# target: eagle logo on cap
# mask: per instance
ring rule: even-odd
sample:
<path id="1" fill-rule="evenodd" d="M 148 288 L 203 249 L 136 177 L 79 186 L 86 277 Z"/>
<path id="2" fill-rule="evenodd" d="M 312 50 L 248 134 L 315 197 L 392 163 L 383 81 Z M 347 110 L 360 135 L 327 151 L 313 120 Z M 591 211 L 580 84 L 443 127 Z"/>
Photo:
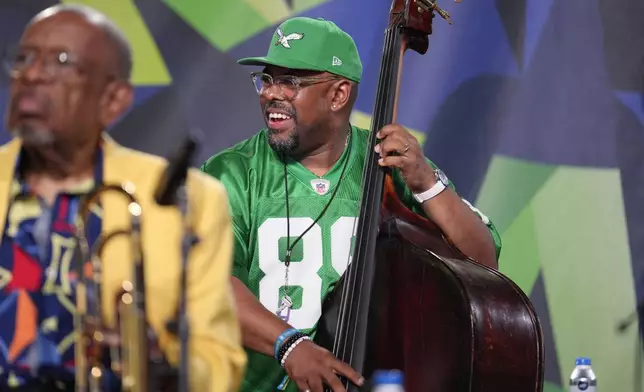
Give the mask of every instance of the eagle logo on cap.
<path id="1" fill-rule="evenodd" d="M 275 46 L 280 45 L 280 43 L 283 47 L 291 49 L 290 48 L 289 41 L 292 40 L 299 40 L 303 38 L 305 34 L 297 33 L 292 33 L 288 35 L 285 36 L 283 32 L 278 27 L 277 32 L 279 36 L 278 40 L 275 42 Z"/>

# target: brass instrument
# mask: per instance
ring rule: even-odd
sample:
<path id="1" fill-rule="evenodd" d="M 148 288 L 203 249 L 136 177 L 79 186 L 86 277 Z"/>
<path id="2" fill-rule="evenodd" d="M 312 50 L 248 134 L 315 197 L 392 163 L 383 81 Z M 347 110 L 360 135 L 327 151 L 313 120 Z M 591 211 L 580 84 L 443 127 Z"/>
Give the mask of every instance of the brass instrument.
<path id="1" fill-rule="evenodd" d="M 103 361 L 103 353 L 109 335 L 103 322 L 101 299 L 102 265 L 102 252 L 110 240 L 122 235 L 128 236 L 131 244 L 133 257 L 133 271 L 131 280 L 125 280 L 122 284 L 122 290 L 117 297 L 116 320 L 120 342 L 115 346 L 110 344 L 110 369 L 121 378 L 123 391 L 132 392 L 149 392 L 148 367 L 149 345 L 146 320 L 143 254 L 141 243 L 141 227 L 142 209 L 134 195 L 134 187 L 130 182 L 122 185 L 106 185 L 98 186 L 87 195 L 80 208 L 80 218 L 77 227 L 77 234 L 82 259 L 77 290 L 77 315 L 75 321 L 77 341 L 75 351 L 76 373 L 75 388 L 76 392 L 102 392 L 101 385 L 105 372 Z M 129 200 L 127 209 L 130 216 L 130 229 L 121 229 L 105 234 L 101 234 L 90 251 L 85 232 L 85 228 L 93 203 L 103 192 L 116 192 Z M 90 260 L 91 272 L 85 272 L 85 263 Z"/>

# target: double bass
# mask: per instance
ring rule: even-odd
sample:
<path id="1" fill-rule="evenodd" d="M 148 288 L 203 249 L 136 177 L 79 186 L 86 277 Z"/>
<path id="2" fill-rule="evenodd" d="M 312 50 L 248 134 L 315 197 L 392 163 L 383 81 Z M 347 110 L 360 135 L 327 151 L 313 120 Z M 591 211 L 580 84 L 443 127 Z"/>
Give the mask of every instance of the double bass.
<path id="1" fill-rule="evenodd" d="M 407 392 L 537 392 L 543 391 L 544 347 L 541 325 L 530 300 L 516 284 L 496 270 L 485 266 L 460 252 L 445 234 L 431 221 L 412 212 L 403 205 L 395 191 L 390 171 L 377 165 L 378 156 L 373 149 L 377 142 L 376 131 L 395 121 L 403 55 L 409 48 L 424 56 L 428 49 L 433 17 L 437 14 L 449 21 L 449 15 L 432 0 L 393 0 L 386 32 L 374 108 L 363 178 L 363 192 L 353 254 L 348 268 L 324 303 L 315 341 L 369 379 L 375 369 L 400 369 L 404 375 L 404 387 Z M 349 392 L 362 390 L 342 379 Z"/>

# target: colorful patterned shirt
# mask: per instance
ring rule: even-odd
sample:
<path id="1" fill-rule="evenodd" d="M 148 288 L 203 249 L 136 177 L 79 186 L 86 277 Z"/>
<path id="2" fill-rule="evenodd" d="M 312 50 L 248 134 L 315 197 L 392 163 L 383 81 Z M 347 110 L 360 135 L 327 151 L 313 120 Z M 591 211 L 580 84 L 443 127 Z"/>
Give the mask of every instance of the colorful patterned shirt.
<path id="1" fill-rule="evenodd" d="M 0 244 L 0 327 L 0 389 L 17 387 L 36 379 L 44 378 L 72 382 L 74 372 L 74 333 L 75 285 L 71 277 L 73 273 L 72 257 L 75 249 L 74 232 L 81 196 L 102 180 L 102 153 L 100 149 L 96 159 L 94 179 L 58 195 L 51 206 L 32 192 L 20 177 L 20 156 L 16 168 L 7 217 Z M 93 209 L 87 224 L 87 237 L 91 247 L 101 230 L 100 211 Z"/>

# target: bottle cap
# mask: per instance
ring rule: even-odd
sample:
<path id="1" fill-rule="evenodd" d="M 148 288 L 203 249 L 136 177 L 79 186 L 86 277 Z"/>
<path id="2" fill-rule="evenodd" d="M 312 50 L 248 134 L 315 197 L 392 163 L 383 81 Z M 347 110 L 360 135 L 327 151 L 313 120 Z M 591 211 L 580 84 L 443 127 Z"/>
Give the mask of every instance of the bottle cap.
<path id="1" fill-rule="evenodd" d="M 403 373 L 399 370 L 376 370 L 373 375 L 373 381 L 374 385 L 390 384 L 401 385 L 403 384 Z"/>
<path id="2" fill-rule="evenodd" d="M 585 365 L 590 366 L 591 364 L 591 359 L 586 357 L 580 357 L 576 358 L 576 363 L 575 361 L 576 366 Z"/>

